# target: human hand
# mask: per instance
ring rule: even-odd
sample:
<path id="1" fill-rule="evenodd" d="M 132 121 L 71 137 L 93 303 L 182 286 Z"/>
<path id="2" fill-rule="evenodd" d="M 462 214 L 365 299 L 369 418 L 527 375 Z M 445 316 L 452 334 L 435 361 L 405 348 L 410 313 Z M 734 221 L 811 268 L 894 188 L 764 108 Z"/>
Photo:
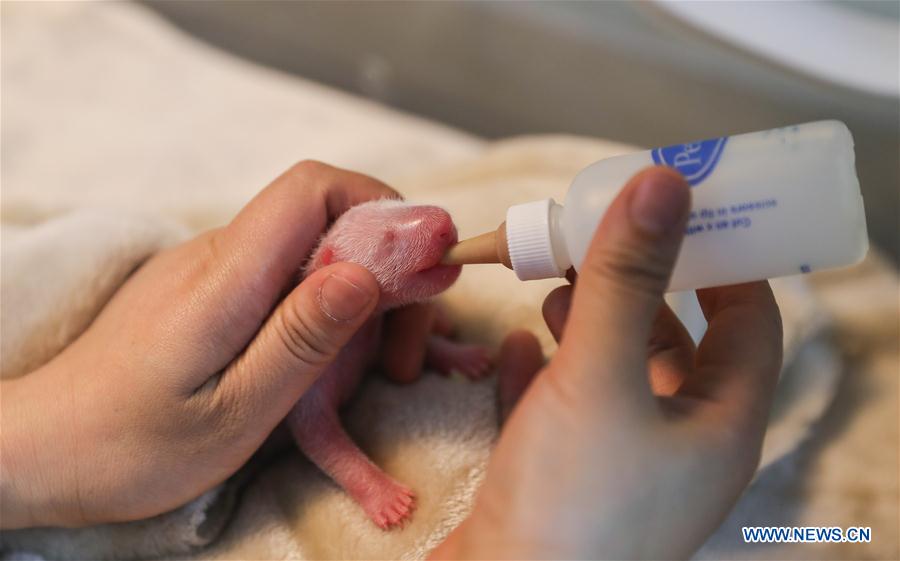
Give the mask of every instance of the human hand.
<path id="1" fill-rule="evenodd" d="M 44 525 L 71 526 L 145 518 L 179 506 L 226 479 L 248 459 L 375 308 L 379 295 L 377 282 L 365 268 L 347 262 L 324 267 L 296 286 L 301 268 L 327 224 L 352 205 L 371 199 L 397 196 L 394 191 L 373 179 L 313 162 L 303 162 L 282 175 L 250 202 L 230 224 L 154 256 L 129 278 L 82 336 L 46 365 L 24 377 L 2 383 L 2 480 L 0 484 L 0 519 L 4 528 Z"/>
<path id="2" fill-rule="evenodd" d="M 551 292 L 544 304 L 545 320 L 560 344 L 557 353 L 533 380 L 506 422 L 471 516 L 432 554 L 434 558 L 668 559 L 689 557 L 724 518 L 752 477 L 758 462 L 768 413 L 781 362 L 782 336 L 779 312 L 767 282 L 698 290 L 698 299 L 710 325 L 698 348 L 662 298 L 681 243 L 690 203 L 690 188 L 675 171 L 654 167 L 635 176 L 610 207 L 596 233 L 577 283 Z M 541 367 L 541 353 L 533 334 L 521 332 L 509 336 L 501 352 L 501 391 L 505 380 L 524 385 Z"/>

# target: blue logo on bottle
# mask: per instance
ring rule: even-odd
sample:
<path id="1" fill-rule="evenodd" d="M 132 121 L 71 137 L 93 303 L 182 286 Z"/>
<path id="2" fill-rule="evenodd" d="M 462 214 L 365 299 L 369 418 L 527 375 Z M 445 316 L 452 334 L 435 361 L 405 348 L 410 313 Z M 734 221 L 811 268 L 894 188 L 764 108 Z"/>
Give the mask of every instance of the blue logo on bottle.
<path id="1" fill-rule="evenodd" d="M 696 186 L 709 176 L 716 167 L 728 137 L 722 137 L 702 141 L 653 149 L 651 152 L 654 163 L 658 165 L 665 165 L 677 169 L 685 178 L 691 186 Z"/>

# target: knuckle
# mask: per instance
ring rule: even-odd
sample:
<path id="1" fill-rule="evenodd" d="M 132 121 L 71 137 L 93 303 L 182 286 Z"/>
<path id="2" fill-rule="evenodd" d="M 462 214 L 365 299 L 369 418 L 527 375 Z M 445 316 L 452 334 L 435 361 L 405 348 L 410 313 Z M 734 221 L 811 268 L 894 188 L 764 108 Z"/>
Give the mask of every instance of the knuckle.
<path id="1" fill-rule="evenodd" d="M 321 161 L 310 159 L 304 159 L 296 163 L 288 170 L 288 174 L 294 176 L 304 178 L 308 178 L 317 176 L 332 169 L 331 167 Z"/>
<path id="2" fill-rule="evenodd" d="M 189 415 L 200 433 L 191 441 L 200 446 L 213 442 L 217 442 L 230 439 L 237 434 L 245 423 L 249 406 L 255 403 L 253 393 L 257 390 L 241 383 L 234 377 L 228 381 L 228 385 L 220 385 L 219 380 L 224 374 L 220 374 L 213 383 L 206 387 L 202 387 L 188 399 Z M 215 427 L 215 431 L 209 431 L 209 427 Z M 178 430 L 185 431 L 183 424 Z M 236 388 L 229 387 L 237 384 Z"/>
<path id="3" fill-rule="evenodd" d="M 324 366 L 331 361 L 333 353 L 333 345 L 320 323 L 313 320 L 296 305 L 289 304 L 282 307 L 275 323 L 275 329 L 283 346 L 295 359 L 304 364 L 314 367 Z"/>
<path id="4" fill-rule="evenodd" d="M 311 189 L 314 191 L 325 191 L 328 184 L 332 179 L 334 168 L 322 162 L 315 160 L 302 160 L 291 166 L 282 176 L 285 183 L 293 188 L 297 188 L 306 190 Z"/>
<path id="5" fill-rule="evenodd" d="M 584 269 L 587 274 L 604 282 L 629 292 L 636 292 L 657 295 L 666 290 L 671 272 L 671 264 L 659 255 L 645 251 L 639 251 L 637 247 L 607 247 L 599 254 L 598 258 L 585 263 Z"/>

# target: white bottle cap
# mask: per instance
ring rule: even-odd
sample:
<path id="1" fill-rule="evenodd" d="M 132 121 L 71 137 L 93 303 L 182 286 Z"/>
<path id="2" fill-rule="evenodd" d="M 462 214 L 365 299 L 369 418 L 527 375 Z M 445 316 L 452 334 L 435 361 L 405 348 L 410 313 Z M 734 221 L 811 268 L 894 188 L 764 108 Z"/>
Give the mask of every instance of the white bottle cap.
<path id="1" fill-rule="evenodd" d="M 511 265 L 520 280 L 528 280 L 558 277 L 564 276 L 565 271 L 560 269 L 555 258 L 551 235 L 550 212 L 555 203 L 551 198 L 512 206 L 508 209 L 506 217 L 506 236 Z"/>

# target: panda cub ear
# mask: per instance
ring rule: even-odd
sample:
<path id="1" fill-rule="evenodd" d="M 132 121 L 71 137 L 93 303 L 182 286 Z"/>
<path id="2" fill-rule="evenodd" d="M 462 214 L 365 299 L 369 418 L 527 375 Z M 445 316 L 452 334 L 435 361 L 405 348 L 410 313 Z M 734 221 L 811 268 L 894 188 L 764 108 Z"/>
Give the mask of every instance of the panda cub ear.
<path id="1" fill-rule="evenodd" d="M 321 248 L 317 251 L 313 262 L 310 268 L 314 270 L 332 264 L 334 261 L 334 251 L 331 247 L 327 246 Z"/>
<path id="2" fill-rule="evenodd" d="M 331 265 L 334 261 L 334 250 L 329 247 L 324 247 L 319 250 L 319 258 L 317 259 L 319 267 L 324 267 L 327 265 Z"/>

